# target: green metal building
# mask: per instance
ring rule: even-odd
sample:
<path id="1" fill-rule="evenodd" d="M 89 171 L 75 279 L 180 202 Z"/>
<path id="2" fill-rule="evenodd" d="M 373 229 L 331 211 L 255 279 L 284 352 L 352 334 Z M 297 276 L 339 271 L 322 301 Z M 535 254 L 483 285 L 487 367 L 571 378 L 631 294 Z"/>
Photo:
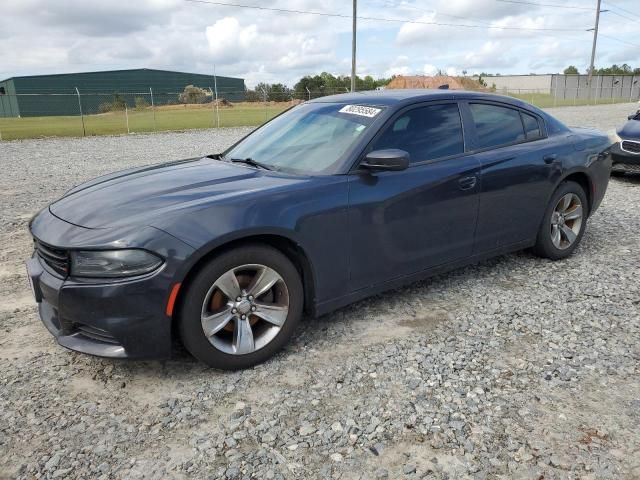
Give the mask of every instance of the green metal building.
<path id="1" fill-rule="evenodd" d="M 0 117 L 22 117 L 45 116 L 78 115 L 81 107 L 84 114 L 100 113 L 109 102 L 124 102 L 130 107 L 135 106 L 136 102 L 158 105 L 178 103 L 178 96 L 187 85 L 193 85 L 207 90 L 214 89 L 217 80 L 218 97 L 233 101 L 244 101 L 245 84 L 244 79 L 229 77 L 208 75 L 143 68 L 139 69 L 78 73 L 13 77 L 0 82 Z"/>

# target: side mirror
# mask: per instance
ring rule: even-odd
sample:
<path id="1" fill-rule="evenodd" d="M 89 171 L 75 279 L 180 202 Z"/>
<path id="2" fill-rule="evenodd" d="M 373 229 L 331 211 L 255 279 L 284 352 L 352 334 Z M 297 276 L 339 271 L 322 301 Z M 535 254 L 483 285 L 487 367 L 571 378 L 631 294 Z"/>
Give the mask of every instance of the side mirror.
<path id="1" fill-rule="evenodd" d="M 361 164 L 360 166 L 369 170 L 376 171 L 399 171 L 407 169 L 409 165 L 409 153 L 399 149 L 386 149 L 382 150 L 376 150 L 369 153 Z"/>

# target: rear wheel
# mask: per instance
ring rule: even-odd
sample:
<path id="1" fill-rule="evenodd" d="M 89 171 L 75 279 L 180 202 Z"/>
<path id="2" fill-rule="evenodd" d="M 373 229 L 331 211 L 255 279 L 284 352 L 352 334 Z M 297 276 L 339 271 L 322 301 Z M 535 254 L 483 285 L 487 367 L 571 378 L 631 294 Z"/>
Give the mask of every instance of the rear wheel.
<path id="1" fill-rule="evenodd" d="M 583 188 L 576 182 L 569 181 L 561 184 L 553 195 L 549 204 L 539 231 L 534 251 L 537 255 L 555 260 L 563 259 L 571 255 L 580 243 L 585 230 L 588 213 L 588 205 L 586 195 Z"/>
<path id="2" fill-rule="evenodd" d="M 303 289 L 299 274 L 289 259 L 276 249 L 262 245 L 251 245 L 229 251 L 213 259 L 201 270 L 190 284 L 183 300 L 179 318 L 181 338 L 187 350 L 204 363 L 217 368 L 230 370 L 250 367 L 269 358 L 284 346 L 291 337 L 302 315 L 303 303 Z"/>

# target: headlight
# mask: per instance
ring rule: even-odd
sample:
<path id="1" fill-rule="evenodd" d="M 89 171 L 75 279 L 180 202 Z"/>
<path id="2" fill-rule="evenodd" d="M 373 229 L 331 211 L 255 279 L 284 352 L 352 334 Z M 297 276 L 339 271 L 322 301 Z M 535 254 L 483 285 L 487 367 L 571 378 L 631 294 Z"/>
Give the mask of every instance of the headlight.
<path id="1" fill-rule="evenodd" d="M 608 136 L 610 141 L 612 145 L 618 143 L 622 141 L 617 132 L 613 131 L 611 132 L 609 132 Z"/>
<path id="2" fill-rule="evenodd" d="M 140 275 L 150 272 L 158 268 L 163 262 L 161 258 L 147 251 L 136 249 L 124 249 L 120 250 L 100 251 L 71 251 L 71 275 L 79 277 L 94 277 L 109 278 L 126 277 Z"/>

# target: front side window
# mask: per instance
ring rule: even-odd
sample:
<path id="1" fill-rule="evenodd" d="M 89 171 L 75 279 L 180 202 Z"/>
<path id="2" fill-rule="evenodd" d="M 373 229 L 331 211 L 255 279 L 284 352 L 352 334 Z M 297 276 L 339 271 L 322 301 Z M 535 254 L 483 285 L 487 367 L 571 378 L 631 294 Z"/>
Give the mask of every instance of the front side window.
<path id="1" fill-rule="evenodd" d="M 382 112 L 382 107 L 325 103 L 309 103 L 297 106 L 258 129 L 235 146 L 225 152 L 224 156 L 229 159 L 251 159 L 273 169 L 305 174 L 334 173 L 343 156 L 352 147 Z"/>
<path id="2" fill-rule="evenodd" d="M 469 106 L 471 111 L 479 143 L 478 147 L 482 149 L 515 143 L 525 139 L 525 134 L 519 110 L 488 104 L 470 104 Z"/>
<path id="3" fill-rule="evenodd" d="M 412 109 L 393 120 L 380 137 L 373 142 L 373 150 L 388 149 L 400 149 L 409 152 L 411 164 L 464 153 L 464 144 L 461 119 L 457 103 L 424 106 Z"/>

